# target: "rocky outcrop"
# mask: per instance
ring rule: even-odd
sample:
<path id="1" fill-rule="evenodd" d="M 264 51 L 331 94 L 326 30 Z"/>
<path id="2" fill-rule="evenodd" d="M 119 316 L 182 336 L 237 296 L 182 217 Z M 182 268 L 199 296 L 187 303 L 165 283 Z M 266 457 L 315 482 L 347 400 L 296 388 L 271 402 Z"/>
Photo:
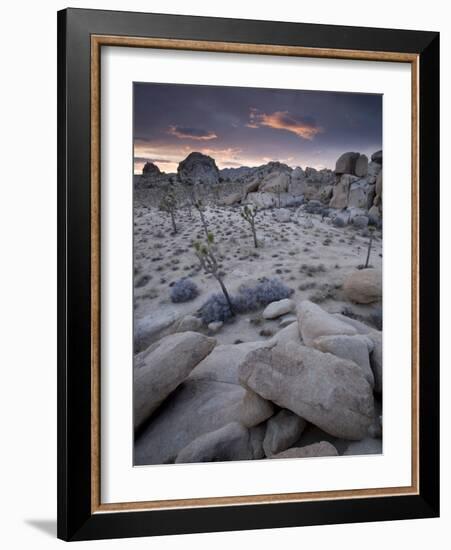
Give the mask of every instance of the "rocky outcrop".
<path id="1" fill-rule="evenodd" d="M 146 162 L 142 170 L 143 177 L 144 176 L 148 176 L 152 177 L 153 176 L 157 176 L 161 175 L 161 172 L 157 165 L 151 162 Z"/>
<path id="2" fill-rule="evenodd" d="M 371 387 L 358 366 L 353 362 L 292 342 L 258 349 L 249 354 L 239 368 L 240 382 L 246 387 L 252 390 L 263 398 L 289 410 L 335 437 L 356 440 L 364 438 L 374 416 L 374 401 Z"/>
<path id="3" fill-rule="evenodd" d="M 287 449 L 297 442 L 302 434 L 307 424 L 306 421 L 288 410 L 283 409 L 267 421 L 265 436 L 263 442 L 263 449 L 266 456 L 269 457 Z"/>
<path id="4" fill-rule="evenodd" d="M 348 174 L 343 174 L 340 178 L 336 185 L 334 187 L 332 197 L 330 201 L 329 206 L 332 208 L 340 209 L 348 207 L 348 202 L 351 184 L 358 180 L 356 176 Z"/>
<path id="5" fill-rule="evenodd" d="M 290 179 L 290 174 L 287 172 L 276 173 L 270 173 L 261 183 L 258 188 L 260 192 L 265 192 L 278 193 L 287 192 L 289 187 Z"/>
<path id="6" fill-rule="evenodd" d="M 297 304 L 297 317 L 268 340 L 215 346 L 214 340 L 196 332 L 175 333 L 161 339 L 147 350 L 137 355 L 135 362 L 135 410 L 139 411 L 134 452 L 135 464 L 155 464 L 258 459 L 265 457 L 281 458 L 334 455 L 338 451 L 324 440 L 330 440 L 342 453 L 349 445 L 348 440 L 369 441 L 371 452 L 380 448 L 381 427 L 380 408 L 375 407 L 373 393 L 382 391 L 382 334 L 359 321 L 339 314 L 330 314 L 308 300 Z M 180 319 L 175 327 L 192 324 L 193 319 L 187 317 Z M 365 452 L 366 443 L 355 447 L 356 453 Z M 286 302 L 281 301 L 270 304 L 275 310 Z M 296 306 L 288 299 L 289 311 Z"/>
<path id="7" fill-rule="evenodd" d="M 174 332 L 183 332 L 190 331 L 199 332 L 203 328 L 203 324 L 200 318 L 190 315 L 185 315 L 180 321 L 176 322 L 174 328 Z"/>
<path id="8" fill-rule="evenodd" d="M 221 201 L 224 206 L 230 206 L 239 203 L 242 199 L 242 194 L 237 192 L 238 193 L 233 193 L 229 195 L 228 195 Z"/>
<path id="9" fill-rule="evenodd" d="M 273 207 L 277 205 L 278 201 L 278 197 L 273 193 L 253 192 L 248 194 L 245 201 L 259 208 L 262 209 Z"/>
<path id="10" fill-rule="evenodd" d="M 308 346 L 313 346 L 318 338 L 326 336 L 330 336 L 343 335 L 352 336 L 357 334 L 357 330 L 349 324 L 330 314 L 325 311 L 319 306 L 307 300 L 299 303 L 297 308 L 298 324 L 300 335 L 304 343 Z"/>
<path id="11" fill-rule="evenodd" d="M 336 178 L 335 173 L 328 169 L 317 170 L 308 166 L 304 171 L 300 166 L 293 169 L 283 163 L 275 162 L 269 162 L 268 164 L 249 170 L 243 178 L 245 200 L 261 208 L 295 206 L 301 204 L 300 197 L 307 199 L 319 199 L 323 201 L 329 201 Z"/>
<path id="12" fill-rule="evenodd" d="M 188 378 L 163 404 L 153 416 L 135 442 L 135 464 L 163 464 L 174 462 L 181 450 L 200 436 L 217 430 L 231 423 L 236 422 L 246 427 L 253 427 L 263 422 L 273 414 L 273 409 L 272 405 L 259 396 L 237 384 L 200 378 L 192 379 Z"/>
<path id="13" fill-rule="evenodd" d="M 356 208 L 363 209 L 367 212 L 373 203 L 375 192 L 375 186 L 368 183 L 367 179 L 361 179 L 354 182 L 350 184 L 347 205 L 348 208 Z"/>
<path id="14" fill-rule="evenodd" d="M 382 150 L 380 150 L 372 154 L 371 159 L 372 161 L 382 165 L 383 161 L 383 154 Z"/>
<path id="15" fill-rule="evenodd" d="M 191 463 L 223 461 L 234 460 L 247 460 L 263 458 L 262 440 L 264 433 L 264 427 L 260 426 L 250 429 L 246 428 L 242 425 L 236 422 L 232 422 L 222 427 L 215 431 L 201 435 L 190 443 L 179 452 L 175 461 L 177 463 Z"/>
<path id="16" fill-rule="evenodd" d="M 337 159 L 335 169 L 335 174 L 355 174 L 355 169 L 357 161 L 361 155 L 357 152 L 348 152 L 343 154 Z"/>
<path id="17" fill-rule="evenodd" d="M 183 183 L 190 185 L 198 184 L 213 185 L 217 184 L 219 181 L 219 171 L 213 158 L 198 152 L 191 152 L 186 159 L 180 162 L 177 170 L 179 179 Z"/>
<path id="18" fill-rule="evenodd" d="M 356 161 L 355 168 L 354 174 L 359 177 L 364 177 L 367 175 L 368 171 L 368 159 L 366 155 L 362 154 L 361 154 Z"/>
<path id="19" fill-rule="evenodd" d="M 135 444 L 135 464 L 158 464 L 174 462 L 181 450 L 199 437 L 217 430 L 231 423 L 238 423 L 248 429 L 260 424 L 273 415 L 274 409 L 273 405 L 239 383 L 239 365 L 249 353 L 265 344 L 264 342 L 251 342 L 235 345 L 219 345 L 194 368 L 188 377 L 154 414 L 139 435 Z"/>
<path id="20" fill-rule="evenodd" d="M 141 176 L 136 177 L 134 185 L 136 190 L 149 189 L 159 185 L 165 184 L 166 185 L 170 183 L 170 175 L 164 173 L 160 171 L 159 167 L 155 164 L 151 162 L 146 162 L 142 170 Z"/>
<path id="21" fill-rule="evenodd" d="M 223 180 L 233 182 L 243 182 L 249 175 L 255 169 L 250 167 L 244 166 L 233 168 L 225 168 L 220 171 L 220 176 Z"/>
<path id="22" fill-rule="evenodd" d="M 295 308 L 295 303 L 293 300 L 286 298 L 288 299 L 284 299 L 274 302 L 270 303 L 264 310 L 262 314 L 264 319 L 275 319 L 293 311 Z"/>
<path id="23" fill-rule="evenodd" d="M 314 347 L 319 350 L 326 353 L 330 353 L 338 357 L 352 361 L 360 367 L 368 383 L 373 387 L 375 383 L 373 371 L 370 364 L 370 354 L 373 350 L 374 346 L 372 339 L 366 336 L 362 335 L 346 336 L 348 335 L 335 335 L 333 336 L 322 336 L 314 340 Z"/>
<path id="24" fill-rule="evenodd" d="M 208 355 L 215 345 L 217 341 L 195 332 L 184 332 L 164 337 L 145 351 L 135 357 L 134 368 L 134 423 L 135 429 L 140 427 L 166 398 L 172 392 L 185 380 L 193 369 L 204 357 Z"/>
<path id="25" fill-rule="evenodd" d="M 382 174 L 381 170 L 382 156 L 382 150 L 372 154 L 372 159 L 369 163 L 366 155 L 353 152 L 343 153 L 336 162 L 335 172 L 338 178 L 333 187 L 328 207 L 339 210 L 356 208 L 363 211 L 362 215 L 368 216 L 368 223 L 375 225 L 380 225 L 382 216 Z M 334 224 L 341 227 L 346 224 L 342 218 Z M 323 192 L 323 203 L 329 198 Z M 362 223 L 358 224 L 360 228 L 368 224 Z"/>
<path id="26" fill-rule="evenodd" d="M 380 270 L 374 269 L 361 269 L 353 272 L 347 276 L 343 284 L 343 290 L 347 298 L 354 303 L 363 304 L 367 304 L 379 301 L 382 297 L 382 274 Z"/>
<path id="27" fill-rule="evenodd" d="M 302 458 L 315 457 L 334 456 L 338 456 L 338 452 L 336 448 L 330 443 L 326 441 L 320 441 L 322 442 L 315 443 L 302 447 L 294 447 L 286 450 L 270 457 L 272 459 Z"/>

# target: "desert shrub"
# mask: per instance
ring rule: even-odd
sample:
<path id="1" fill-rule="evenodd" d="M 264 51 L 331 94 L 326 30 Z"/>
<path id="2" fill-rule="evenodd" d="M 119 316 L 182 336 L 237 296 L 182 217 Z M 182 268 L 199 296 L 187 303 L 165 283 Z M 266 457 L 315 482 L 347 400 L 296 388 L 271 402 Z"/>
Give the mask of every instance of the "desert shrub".
<path id="1" fill-rule="evenodd" d="M 191 280 L 186 278 L 182 278 L 175 282 L 171 288 L 170 297 L 172 302 L 177 303 L 186 302 L 195 298 L 199 293 L 197 285 Z"/>
<path id="2" fill-rule="evenodd" d="M 264 278 L 253 287 L 245 286 L 246 285 L 241 286 L 237 294 L 233 299 L 234 306 L 237 312 L 242 313 L 252 311 L 265 306 L 272 302 L 287 298 L 291 295 L 294 291 L 288 287 L 277 278 Z"/>
<path id="3" fill-rule="evenodd" d="M 230 298 L 235 313 L 244 313 L 252 311 L 265 306 L 272 302 L 287 298 L 294 292 L 277 278 L 268 279 L 264 277 L 258 284 L 253 287 L 245 286 L 240 287 L 238 293 Z M 220 321 L 225 322 L 234 316 L 224 296 L 220 294 L 213 294 L 201 307 L 198 313 L 205 324 L 215 321 Z"/>
<path id="4" fill-rule="evenodd" d="M 220 321 L 224 322 L 230 319 L 233 315 L 228 303 L 224 295 L 219 293 L 210 296 L 206 302 L 201 307 L 198 313 L 205 325 L 207 325 L 212 322 Z"/>

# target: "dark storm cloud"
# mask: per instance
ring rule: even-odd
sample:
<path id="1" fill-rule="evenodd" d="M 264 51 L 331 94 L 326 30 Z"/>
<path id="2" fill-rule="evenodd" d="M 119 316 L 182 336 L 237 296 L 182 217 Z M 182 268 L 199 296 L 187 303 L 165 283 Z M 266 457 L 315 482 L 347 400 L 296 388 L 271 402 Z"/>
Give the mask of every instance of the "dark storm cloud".
<path id="1" fill-rule="evenodd" d="M 214 157 L 219 167 L 246 165 L 255 166 L 273 160 L 279 160 L 293 166 L 333 167 L 336 158 L 345 151 L 359 151 L 368 155 L 382 147 L 382 95 L 312 91 L 139 83 L 134 84 L 134 144 L 136 157 L 162 159 L 168 161 L 161 169 L 173 172 L 180 161 L 192 151 L 199 151 Z"/>

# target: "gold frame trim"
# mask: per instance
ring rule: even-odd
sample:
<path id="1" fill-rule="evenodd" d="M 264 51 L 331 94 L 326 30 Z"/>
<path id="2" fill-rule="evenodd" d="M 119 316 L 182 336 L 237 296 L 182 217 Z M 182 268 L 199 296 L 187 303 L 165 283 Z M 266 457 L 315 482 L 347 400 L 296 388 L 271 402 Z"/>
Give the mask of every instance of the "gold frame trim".
<path id="1" fill-rule="evenodd" d="M 419 290 L 419 83 L 419 56 L 415 54 L 302 47 L 205 41 L 101 35 L 91 35 L 91 336 L 91 513 L 130 511 L 159 510 L 164 509 L 297 502 L 351 498 L 383 497 L 419 494 Z M 412 218 L 412 299 L 412 386 L 411 390 L 412 412 L 412 477 L 411 486 L 350 490 L 235 496 L 138 502 L 101 503 L 100 472 L 100 52 L 102 46 L 113 46 L 234 53 L 378 61 L 407 63 L 411 64 L 412 122 L 412 192 L 411 196 Z"/>

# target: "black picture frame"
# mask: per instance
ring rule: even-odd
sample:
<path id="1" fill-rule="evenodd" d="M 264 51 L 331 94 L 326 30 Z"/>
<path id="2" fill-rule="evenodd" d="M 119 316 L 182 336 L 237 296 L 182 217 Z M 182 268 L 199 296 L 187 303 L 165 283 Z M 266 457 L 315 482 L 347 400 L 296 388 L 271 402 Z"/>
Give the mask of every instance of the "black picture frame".
<path id="1" fill-rule="evenodd" d="M 284 527 L 310 525 L 437 517 L 439 513 L 439 75 L 439 33 L 431 32 L 337 26 L 77 9 L 68 9 L 58 12 L 58 537 L 65 540 L 80 540 Z M 419 491 L 417 495 L 392 496 L 193 508 L 92 513 L 91 369 L 92 338 L 91 327 L 91 112 L 91 35 L 105 35 L 306 47 L 349 51 L 399 52 L 418 55 L 419 65 L 418 95 L 419 103 L 418 135 L 419 145 L 419 370 Z"/>

